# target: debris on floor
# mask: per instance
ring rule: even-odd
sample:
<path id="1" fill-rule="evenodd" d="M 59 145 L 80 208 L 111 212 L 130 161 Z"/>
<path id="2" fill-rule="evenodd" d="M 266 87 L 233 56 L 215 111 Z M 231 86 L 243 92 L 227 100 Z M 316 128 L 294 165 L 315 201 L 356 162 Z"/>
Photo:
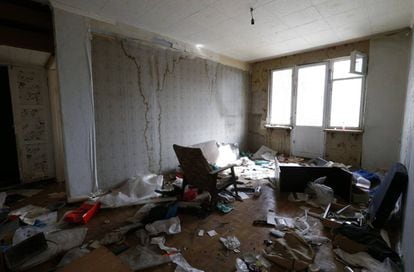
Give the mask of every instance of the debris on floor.
<path id="1" fill-rule="evenodd" d="M 264 159 L 269 161 L 273 161 L 275 158 L 277 154 L 277 151 L 275 151 L 272 149 L 266 146 L 262 145 L 256 152 L 256 153 L 253 154 L 252 159 L 256 160 L 259 159 Z"/>
<path id="2" fill-rule="evenodd" d="M 64 221 L 68 223 L 85 224 L 97 213 L 101 206 L 101 204 L 99 201 L 95 202 L 86 202 L 84 203 L 78 208 L 68 213 L 64 216 Z"/>
<path id="3" fill-rule="evenodd" d="M 159 220 L 149 224 L 145 225 L 145 230 L 149 232 L 150 235 L 157 235 L 161 233 L 172 234 L 177 234 L 181 232 L 181 228 L 180 221 L 179 217 L 174 217 L 164 220 Z"/>
<path id="4" fill-rule="evenodd" d="M 228 236 L 226 237 L 220 237 L 220 240 L 227 249 L 235 252 L 236 253 L 240 253 L 239 246 L 240 248 L 240 242 L 236 236 Z"/>
<path id="5" fill-rule="evenodd" d="M 152 174 L 147 174 L 149 175 L 138 176 L 129 179 L 117 188 L 112 189 L 110 193 L 99 197 L 99 201 L 103 204 L 103 208 L 111 208 L 150 203 L 172 201 L 176 199 L 175 197 L 169 198 L 162 198 L 158 197 L 159 195 L 154 191 L 162 188 L 163 176 Z"/>
<path id="6" fill-rule="evenodd" d="M 241 176 L 236 189 L 232 186 L 220 192 L 218 202 L 207 208 L 212 198 L 209 193 L 190 186 L 176 198 L 176 185 L 170 185 L 180 179 L 174 174 L 170 184 L 163 184 L 163 177 L 155 175 L 141 176 L 128 180 L 108 194 L 81 204 L 69 204 L 62 200 L 63 194 L 46 192 L 50 201 L 41 205 L 19 205 L 12 212 L 5 202 L 0 212 L 0 246 L 5 255 L 9 269 L 21 270 L 30 268 L 49 260 L 57 271 L 88 271 L 88 265 L 95 265 L 103 271 L 108 271 L 109 262 L 119 266 L 119 271 L 132 271 L 149 268 L 168 263 L 174 263 L 177 271 L 200 272 L 192 254 L 205 245 L 217 246 L 219 252 L 217 261 L 232 256 L 231 265 L 239 271 L 270 271 L 272 264 L 287 270 L 310 271 L 333 271 L 340 263 L 353 268 L 358 266 L 370 271 L 399 271 L 402 258 L 390 247 L 387 235 L 369 227 L 367 223 L 367 206 L 343 202 L 325 182 L 325 177 L 309 180 L 304 192 L 294 192 L 276 197 L 275 190 L 267 178 L 275 175 L 277 167 L 273 153 L 265 148 L 256 162 L 246 158 L 239 159 L 240 166 L 234 168 Z M 371 184 L 355 174 L 355 182 L 370 198 Z M 80 223 L 99 230 L 85 239 L 88 229 L 72 223 Z M 236 218 L 244 208 L 253 218 Z M 107 208 L 142 205 L 128 208 L 99 210 L 100 203 Z M 0 204 L 7 199 L 8 194 L 0 192 Z M 110 216 L 118 212 L 123 214 L 122 220 Z M 213 221 L 200 219 L 214 214 Z M 313 165 L 322 164 L 323 160 L 314 160 Z M 27 255 L 20 254 L 21 248 L 27 249 Z M 191 236 L 191 243 L 180 238 Z M 96 258 L 105 258 L 98 265 Z M 246 247 L 251 247 L 251 253 L 246 253 Z M 243 228 L 251 228 L 255 231 L 249 232 Z M 235 202 L 236 198 L 245 202 Z M 246 238 L 247 231 L 251 237 Z"/>
<path id="7" fill-rule="evenodd" d="M 190 265 L 185 259 L 180 252 L 180 251 L 175 248 L 171 247 L 165 246 L 165 238 L 163 237 L 157 237 L 157 239 L 152 238 L 154 239 L 150 242 L 153 244 L 157 244 L 161 250 L 166 251 L 172 262 L 173 262 L 177 265 L 176 272 L 202 272 L 204 271 L 195 268 Z"/>
<path id="8" fill-rule="evenodd" d="M 232 211 L 235 208 L 232 205 L 223 203 L 222 202 L 218 202 L 216 206 L 219 211 L 225 214 L 226 214 Z"/>
<path id="9" fill-rule="evenodd" d="M 315 255 L 315 254 L 311 246 L 301 237 L 294 232 L 287 232 L 283 238 L 277 238 L 274 243 L 263 250 L 265 258 L 274 263 L 289 270 L 295 270 L 297 271 L 306 270 L 311 263 L 312 265 Z"/>
<path id="10" fill-rule="evenodd" d="M 166 263 L 171 262 L 170 258 L 167 256 L 159 254 L 146 247 L 145 247 L 139 245 L 134 248 L 129 249 L 118 256 L 123 262 L 127 264 L 129 268 L 133 271 L 154 267 Z"/>
<path id="11" fill-rule="evenodd" d="M 211 237 L 216 236 L 218 234 L 215 230 L 211 230 L 206 233 Z"/>

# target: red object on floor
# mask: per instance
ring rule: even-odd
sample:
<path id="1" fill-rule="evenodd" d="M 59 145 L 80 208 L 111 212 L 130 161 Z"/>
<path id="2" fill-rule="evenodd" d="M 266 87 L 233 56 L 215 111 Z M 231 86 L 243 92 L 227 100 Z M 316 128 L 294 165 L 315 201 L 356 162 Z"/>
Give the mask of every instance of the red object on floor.
<path id="1" fill-rule="evenodd" d="M 84 202 L 80 207 L 73 211 L 65 215 L 64 221 L 69 223 L 86 224 L 100 208 L 100 202 L 92 203 Z"/>
<path id="2" fill-rule="evenodd" d="M 198 195 L 197 191 L 199 190 L 195 189 L 188 189 L 185 193 L 184 191 L 183 197 L 183 201 L 190 201 L 194 200 L 197 196 Z"/>

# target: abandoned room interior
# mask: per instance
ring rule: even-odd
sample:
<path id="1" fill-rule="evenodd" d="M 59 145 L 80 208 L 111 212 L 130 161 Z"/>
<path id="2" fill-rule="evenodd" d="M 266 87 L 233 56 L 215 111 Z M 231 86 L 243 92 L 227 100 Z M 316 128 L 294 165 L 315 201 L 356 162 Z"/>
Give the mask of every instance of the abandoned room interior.
<path id="1" fill-rule="evenodd" d="M 0 271 L 170 271 L 187 272 L 210 271 L 414 271 L 414 213 L 414 111 L 414 0 L 31 0 L 0 0 L 0 113 L 2 162 L 0 168 Z"/>

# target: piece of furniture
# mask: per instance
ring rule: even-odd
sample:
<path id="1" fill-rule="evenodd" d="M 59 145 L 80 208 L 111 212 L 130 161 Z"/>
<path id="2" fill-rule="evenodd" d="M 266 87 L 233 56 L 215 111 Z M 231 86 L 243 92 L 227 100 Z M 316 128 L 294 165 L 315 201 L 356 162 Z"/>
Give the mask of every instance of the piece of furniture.
<path id="1" fill-rule="evenodd" d="M 385 177 L 381 182 L 372 199 L 369 206 L 369 214 L 372 225 L 377 228 L 381 228 L 385 223 L 388 219 L 392 211 L 394 210 L 396 203 L 401 195 L 406 193 L 406 191 L 408 184 L 408 176 L 406 167 L 400 163 L 395 163 L 387 173 Z"/>
<path id="2" fill-rule="evenodd" d="M 211 202 L 212 205 L 216 205 L 218 197 L 218 192 L 233 184 L 237 196 L 237 189 L 236 184 L 237 178 L 234 172 L 234 165 L 232 165 L 214 170 L 207 161 L 203 154 L 202 150 L 198 148 L 180 146 L 174 144 L 173 147 L 178 160 L 184 173 L 183 186 L 183 193 L 187 184 L 192 185 L 200 189 L 208 191 L 212 197 Z M 219 178 L 218 174 L 227 169 L 231 169 L 231 174 L 228 176 L 223 178 Z"/>
<path id="3" fill-rule="evenodd" d="M 352 173 L 344 169 L 335 167 L 316 167 L 294 166 L 280 166 L 280 190 L 283 192 L 303 192 L 307 186 L 308 183 L 320 177 L 327 176 L 325 184 L 333 189 L 334 194 L 340 197 L 345 201 L 349 202 L 351 201 L 352 179 Z"/>

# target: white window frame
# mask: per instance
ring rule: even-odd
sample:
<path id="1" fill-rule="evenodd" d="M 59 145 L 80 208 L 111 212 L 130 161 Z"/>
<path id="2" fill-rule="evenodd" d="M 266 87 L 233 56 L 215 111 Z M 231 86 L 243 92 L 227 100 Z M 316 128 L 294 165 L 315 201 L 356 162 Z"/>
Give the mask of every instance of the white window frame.
<path id="1" fill-rule="evenodd" d="M 298 69 L 302 67 L 326 64 L 328 71 L 326 77 L 326 85 L 324 101 L 323 120 L 323 128 L 327 129 L 344 130 L 362 130 L 364 122 L 365 103 L 366 91 L 366 75 L 355 74 L 355 77 L 351 77 L 338 79 L 333 79 L 333 66 L 334 62 L 342 60 L 351 59 L 349 56 L 345 57 L 336 58 L 325 61 L 318 62 L 300 65 L 291 66 L 269 70 L 268 99 L 268 106 L 266 127 L 280 127 L 291 128 L 296 125 L 296 119 L 297 91 Z M 356 78 L 362 78 L 361 90 L 359 126 L 357 127 L 344 127 L 330 126 L 331 113 L 332 91 L 333 83 L 334 81 L 355 79 Z M 289 125 L 283 124 L 274 124 L 270 123 L 271 118 L 272 96 L 273 85 L 272 78 L 273 71 L 287 70 L 285 69 L 292 69 L 292 89 L 291 108 L 290 123 Z"/>
<path id="2" fill-rule="evenodd" d="M 329 68 L 328 81 L 328 91 L 326 105 L 327 112 L 326 113 L 326 128 L 329 129 L 344 130 L 342 129 L 349 130 L 362 130 L 363 128 L 364 113 L 365 103 L 366 81 L 366 76 L 361 74 L 357 74 L 353 77 L 333 79 L 333 70 L 334 62 L 344 60 L 351 60 L 351 57 L 341 57 L 339 58 L 335 58 L 330 60 Z M 332 93 L 333 85 L 334 81 L 347 80 L 356 79 L 361 77 L 362 81 L 361 88 L 360 106 L 359 125 L 355 127 L 330 126 L 331 114 L 332 97 Z"/>
<path id="3" fill-rule="evenodd" d="M 269 76 L 268 97 L 268 107 L 266 125 L 268 127 L 282 127 L 291 128 L 294 121 L 293 116 L 294 108 L 296 105 L 296 98 L 295 85 L 296 87 L 295 78 L 295 66 L 291 66 L 291 67 L 280 68 L 271 70 Z M 291 107 L 290 120 L 290 124 L 274 124 L 270 122 L 271 118 L 272 107 L 272 103 L 273 77 L 273 72 L 276 71 L 288 70 L 289 69 L 293 70 L 292 71 L 292 79 L 291 100 Z"/>

